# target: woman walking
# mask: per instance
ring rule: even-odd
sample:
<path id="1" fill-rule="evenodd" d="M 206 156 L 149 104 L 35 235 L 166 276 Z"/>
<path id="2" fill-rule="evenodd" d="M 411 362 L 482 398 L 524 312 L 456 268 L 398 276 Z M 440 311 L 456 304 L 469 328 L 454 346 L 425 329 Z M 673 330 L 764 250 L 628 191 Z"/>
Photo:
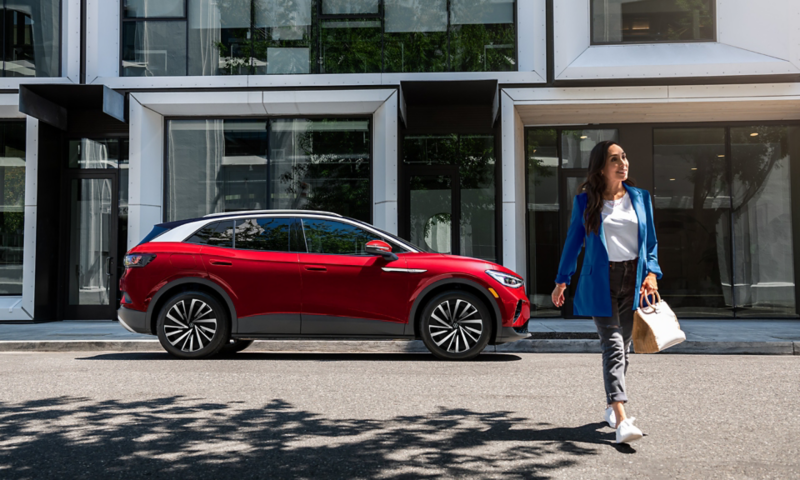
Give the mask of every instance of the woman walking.
<path id="1" fill-rule="evenodd" d="M 588 175 L 574 201 L 570 225 L 551 299 L 558 308 L 564 304 L 564 292 L 576 270 L 578 256 L 584 244 L 586 250 L 573 304 L 576 315 L 593 317 L 602 347 L 603 371 L 607 405 L 604 419 L 616 432 L 616 443 L 628 443 L 641 439 L 644 434 L 632 424 L 635 419 L 626 415 L 624 405 L 627 401 L 625 379 L 632 333 L 634 311 L 638 308 L 640 295 L 651 295 L 658 289 L 656 280 L 662 276 L 657 257 L 657 246 L 650 195 L 647 191 L 635 188 L 628 178 L 628 162 L 625 152 L 615 141 L 605 141 L 597 144 L 591 152 Z"/>

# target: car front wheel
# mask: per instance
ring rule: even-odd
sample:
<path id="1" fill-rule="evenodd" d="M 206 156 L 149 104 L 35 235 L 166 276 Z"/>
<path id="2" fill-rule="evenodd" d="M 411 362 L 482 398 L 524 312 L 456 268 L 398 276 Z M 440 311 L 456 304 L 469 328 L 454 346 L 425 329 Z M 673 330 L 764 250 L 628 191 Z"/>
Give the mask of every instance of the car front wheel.
<path id="1" fill-rule="evenodd" d="M 195 291 L 180 292 L 168 300 L 160 311 L 157 324 L 157 330 L 159 341 L 168 353 L 178 358 L 187 359 L 206 358 L 215 354 L 228 343 L 230 328 L 227 312 L 215 298 L 203 292 Z"/>
<path id="2" fill-rule="evenodd" d="M 473 295 L 464 291 L 453 290 L 438 295 L 429 302 L 424 309 L 420 327 L 422 340 L 428 349 L 438 358 L 448 360 L 467 360 L 475 358 L 488 344 L 491 333 L 491 317 L 485 303 Z"/>

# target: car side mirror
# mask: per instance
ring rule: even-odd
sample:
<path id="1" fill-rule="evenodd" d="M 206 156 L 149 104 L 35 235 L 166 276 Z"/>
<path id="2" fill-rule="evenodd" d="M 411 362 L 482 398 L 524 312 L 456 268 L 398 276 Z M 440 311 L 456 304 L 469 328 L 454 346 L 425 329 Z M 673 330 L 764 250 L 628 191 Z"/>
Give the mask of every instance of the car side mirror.
<path id="1" fill-rule="evenodd" d="M 394 261 L 398 259 L 397 255 L 392 252 L 392 247 L 387 243 L 383 241 L 379 240 L 372 240 L 365 245 L 365 250 L 368 254 L 375 255 L 379 255 L 383 257 L 388 261 Z"/>

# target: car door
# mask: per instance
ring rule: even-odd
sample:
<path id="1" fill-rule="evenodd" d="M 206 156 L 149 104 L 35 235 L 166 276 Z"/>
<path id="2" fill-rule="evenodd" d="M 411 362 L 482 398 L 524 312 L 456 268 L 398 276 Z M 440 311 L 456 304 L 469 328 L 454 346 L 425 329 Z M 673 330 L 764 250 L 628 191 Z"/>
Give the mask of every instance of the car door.
<path id="1" fill-rule="evenodd" d="M 259 335 L 278 334 L 300 334 L 301 280 L 297 249 L 303 247 L 300 238 L 301 228 L 296 219 L 289 217 L 252 217 L 221 221 L 212 228 L 211 239 L 201 251 L 205 267 L 211 280 L 225 286 L 233 298 L 238 318 L 235 333 Z"/>
<path id="2" fill-rule="evenodd" d="M 377 234 L 348 222 L 322 218 L 305 217 L 301 219 L 307 252 L 298 254 L 302 278 L 302 333 L 313 335 L 401 335 L 407 322 L 409 281 L 408 274 L 403 272 L 406 263 L 400 247 Z M 367 242 L 377 239 L 387 241 L 399 255 L 397 260 L 390 261 L 380 256 L 366 254 L 364 247 Z"/>

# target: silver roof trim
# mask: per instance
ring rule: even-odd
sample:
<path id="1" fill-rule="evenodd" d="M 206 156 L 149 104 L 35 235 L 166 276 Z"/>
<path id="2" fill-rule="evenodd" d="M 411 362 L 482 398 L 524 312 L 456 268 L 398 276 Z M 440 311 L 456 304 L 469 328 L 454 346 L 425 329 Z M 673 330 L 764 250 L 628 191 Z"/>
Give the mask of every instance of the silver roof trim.
<path id="1" fill-rule="evenodd" d="M 258 214 L 291 214 L 295 215 L 302 214 L 314 214 L 330 216 L 341 218 L 344 216 L 332 212 L 309 210 L 276 209 L 270 210 L 265 210 L 253 210 L 229 212 L 207 214 L 202 217 L 206 218 L 222 216 L 234 216 Z"/>

